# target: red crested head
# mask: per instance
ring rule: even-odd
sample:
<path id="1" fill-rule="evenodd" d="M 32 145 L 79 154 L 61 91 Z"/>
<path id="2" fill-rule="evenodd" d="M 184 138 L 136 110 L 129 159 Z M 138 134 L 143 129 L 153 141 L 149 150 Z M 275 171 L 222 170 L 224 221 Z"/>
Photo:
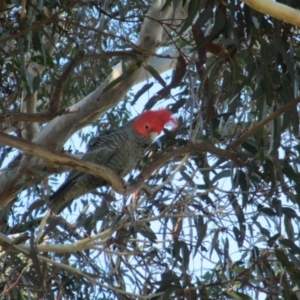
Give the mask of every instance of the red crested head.
<path id="1" fill-rule="evenodd" d="M 144 112 L 134 120 L 133 125 L 134 130 L 139 134 L 143 136 L 148 136 L 154 133 L 159 134 L 160 134 L 163 129 L 166 125 L 170 125 L 174 128 L 178 127 L 177 126 L 177 119 L 172 116 L 172 112 L 167 109 L 159 109 L 161 110 L 153 111 L 149 110 Z"/>

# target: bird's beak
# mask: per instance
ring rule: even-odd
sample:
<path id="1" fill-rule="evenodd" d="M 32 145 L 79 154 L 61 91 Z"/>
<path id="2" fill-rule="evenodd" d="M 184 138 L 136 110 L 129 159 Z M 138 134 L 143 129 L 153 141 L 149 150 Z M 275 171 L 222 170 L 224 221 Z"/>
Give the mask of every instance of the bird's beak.
<path id="1" fill-rule="evenodd" d="M 150 134 L 150 138 L 153 142 L 155 140 L 158 135 L 158 133 L 156 132 L 151 132 Z"/>

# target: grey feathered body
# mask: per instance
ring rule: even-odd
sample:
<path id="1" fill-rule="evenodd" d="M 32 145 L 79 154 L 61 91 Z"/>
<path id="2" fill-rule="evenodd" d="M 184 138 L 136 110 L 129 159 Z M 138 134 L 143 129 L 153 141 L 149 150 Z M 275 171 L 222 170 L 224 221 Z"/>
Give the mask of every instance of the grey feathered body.
<path id="1" fill-rule="evenodd" d="M 134 169 L 138 162 L 143 156 L 147 148 L 152 142 L 150 138 L 139 135 L 133 130 L 132 124 L 133 120 L 132 120 L 123 127 L 117 129 L 105 131 L 90 141 L 87 152 L 82 159 L 97 164 L 102 165 L 109 168 L 121 176 L 127 175 L 130 171 Z M 55 213 L 60 213 L 63 209 L 69 205 L 71 201 L 99 187 L 108 184 L 101 179 L 91 175 L 75 170 L 71 171 L 66 180 L 50 198 L 49 205 Z"/>

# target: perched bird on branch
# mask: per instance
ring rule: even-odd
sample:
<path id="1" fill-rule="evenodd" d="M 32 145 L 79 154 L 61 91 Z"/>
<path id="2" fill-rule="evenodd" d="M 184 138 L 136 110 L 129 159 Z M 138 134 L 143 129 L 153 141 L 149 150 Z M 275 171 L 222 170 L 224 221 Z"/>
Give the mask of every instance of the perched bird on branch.
<path id="1" fill-rule="evenodd" d="M 122 177 L 125 176 L 136 167 L 137 163 L 141 160 L 148 147 L 161 132 L 166 125 L 169 124 L 175 127 L 177 126 L 177 120 L 172 116 L 172 112 L 166 109 L 161 109 L 156 111 L 149 110 L 144 112 L 140 115 L 130 121 L 122 127 L 115 129 L 105 131 L 98 136 L 92 139 L 88 146 L 88 150 L 82 159 L 86 161 L 92 162 L 109 168 Z M 49 200 L 49 206 L 55 213 L 59 213 L 70 204 L 75 199 L 99 187 L 107 185 L 104 180 L 95 176 L 75 170 L 71 171 L 66 180 L 51 196 Z"/>

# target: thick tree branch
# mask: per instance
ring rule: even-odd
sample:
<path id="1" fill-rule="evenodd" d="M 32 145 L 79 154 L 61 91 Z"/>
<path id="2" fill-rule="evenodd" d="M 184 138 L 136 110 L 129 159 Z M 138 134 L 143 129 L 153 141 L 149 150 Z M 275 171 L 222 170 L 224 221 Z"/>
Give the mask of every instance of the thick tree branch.
<path id="1" fill-rule="evenodd" d="M 17 148 L 31 155 L 33 155 L 43 159 L 49 164 L 48 170 L 44 170 L 45 172 L 49 170 L 49 174 L 62 165 L 66 165 L 76 169 L 80 171 L 88 173 L 99 177 L 103 179 L 117 191 L 121 194 L 125 192 L 125 185 L 123 179 L 116 174 L 111 170 L 105 167 L 81 160 L 66 154 L 52 151 L 45 148 L 32 142 L 12 136 L 0 132 L 0 137 L 1 143 L 12 147 Z M 0 204 L 3 204 L 1 198 Z"/>
<path id="2" fill-rule="evenodd" d="M 143 65 L 147 65 L 153 57 L 144 53 L 142 49 L 155 53 L 162 41 L 159 39 L 162 35 L 163 29 L 159 21 L 170 19 L 176 18 L 176 13 L 171 5 L 162 12 L 161 9 L 164 1 L 156 0 L 153 4 L 149 11 L 149 16 L 157 21 L 153 21 L 148 18 L 145 19 L 140 36 L 140 40 L 137 46 L 142 53 L 135 59 L 130 60 L 124 63 L 120 63 L 102 84 L 96 90 L 79 102 L 70 107 L 70 111 L 77 111 L 77 113 L 71 116 L 63 116 L 55 119 L 46 126 L 33 141 L 50 149 L 59 149 L 73 133 L 84 126 L 89 121 L 93 121 L 104 113 L 110 108 L 120 102 L 130 88 L 138 81 L 143 70 Z M 107 87 L 122 77 L 124 78 L 118 83 L 107 89 Z M 123 74 L 124 70 L 129 74 Z"/>
<path id="3" fill-rule="evenodd" d="M 163 155 L 144 170 L 131 184 L 126 186 L 124 180 L 114 172 L 108 168 L 75 158 L 69 155 L 49 150 L 32 142 L 12 136 L 0 132 L 0 139 L 3 144 L 22 150 L 28 154 L 36 156 L 46 161 L 50 165 L 42 170 L 50 174 L 58 170 L 62 165 L 66 165 L 82 172 L 85 172 L 98 177 L 104 180 L 117 192 L 121 194 L 128 195 L 140 189 L 143 185 L 145 180 L 149 178 L 153 172 L 174 158 L 184 154 L 200 152 L 209 152 L 216 155 L 233 160 L 238 164 L 240 164 L 238 156 L 236 152 L 220 149 L 208 144 L 196 144 L 183 147 L 173 150 Z M 0 201 L 0 205 L 7 203 L 4 196 Z M 42 180 L 38 175 L 33 178 L 35 182 Z M 15 184 L 16 187 L 20 188 L 16 182 Z M 243 154 L 239 155 L 242 159 Z M 27 159 L 26 163 L 30 165 Z"/>
<path id="4" fill-rule="evenodd" d="M 300 27 L 300 11 L 278 2 L 276 2 L 272 0 L 240 0 L 243 2 L 261 13 L 269 15 L 275 18 L 286 22 Z"/>

